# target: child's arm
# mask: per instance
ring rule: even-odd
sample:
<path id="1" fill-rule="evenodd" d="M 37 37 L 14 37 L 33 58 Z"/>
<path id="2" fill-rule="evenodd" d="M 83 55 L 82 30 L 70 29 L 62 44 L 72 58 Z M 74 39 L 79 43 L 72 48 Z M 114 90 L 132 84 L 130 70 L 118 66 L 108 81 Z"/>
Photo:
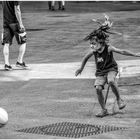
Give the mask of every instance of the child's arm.
<path id="1" fill-rule="evenodd" d="M 106 31 L 107 33 L 119 35 L 123 35 L 124 34 L 114 31 Z"/>
<path id="2" fill-rule="evenodd" d="M 90 51 L 90 52 L 86 54 L 82 61 L 80 68 L 75 72 L 75 76 L 78 76 L 80 73 L 81 75 L 81 73 L 83 70 L 85 66 L 85 65 L 90 57 L 93 55 L 93 51 Z"/>
<path id="3" fill-rule="evenodd" d="M 119 53 L 120 54 L 130 56 L 140 57 L 140 53 L 134 53 L 128 50 L 125 50 L 119 49 L 113 46 L 109 46 L 109 50 L 113 52 Z"/>

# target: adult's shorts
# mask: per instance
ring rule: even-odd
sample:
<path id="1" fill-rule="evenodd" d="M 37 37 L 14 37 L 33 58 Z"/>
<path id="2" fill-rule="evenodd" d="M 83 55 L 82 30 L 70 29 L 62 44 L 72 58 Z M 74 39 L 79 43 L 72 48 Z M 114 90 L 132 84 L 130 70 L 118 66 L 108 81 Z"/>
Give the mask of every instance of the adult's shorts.
<path id="1" fill-rule="evenodd" d="M 20 29 L 18 23 L 14 23 L 10 24 L 4 24 L 4 28 L 3 37 L 2 43 L 3 45 L 7 43 L 11 45 L 13 40 L 14 35 L 16 39 L 18 44 L 22 44 L 26 43 L 27 37 L 26 39 L 26 34 L 22 37 L 19 35 L 21 34 Z"/>

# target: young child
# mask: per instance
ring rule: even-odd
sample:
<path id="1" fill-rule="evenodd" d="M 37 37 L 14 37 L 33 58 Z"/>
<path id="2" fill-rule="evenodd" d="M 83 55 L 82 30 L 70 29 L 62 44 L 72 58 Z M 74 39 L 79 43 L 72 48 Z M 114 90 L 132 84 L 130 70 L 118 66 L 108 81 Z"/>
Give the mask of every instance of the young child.
<path id="1" fill-rule="evenodd" d="M 107 83 L 108 83 L 116 97 L 117 102 L 119 109 L 123 109 L 126 105 L 126 103 L 122 100 L 120 96 L 118 87 L 116 79 L 116 76 L 118 72 L 118 66 L 113 56 L 113 52 L 118 53 L 124 55 L 139 57 L 140 57 L 140 54 L 136 54 L 127 50 L 125 50 L 119 49 L 109 44 L 109 39 L 108 41 L 109 36 L 106 31 L 109 29 L 110 29 L 110 24 L 102 24 L 100 28 L 96 30 L 91 33 L 84 39 L 85 41 L 88 40 L 90 41 L 91 50 L 87 53 L 83 59 L 82 63 L 80 67 L 75 73 L 76 77 L 77 76 L 82 73 L 83 70 L 89 58 L 93 56 L 95 57 L 96 69 L 96 74 L 95 72 L 96 78 L 95 82 L 94 86 L 95 86 L 98 99 L 100 105 L 102 110 L 101 111 L 100 113 L 95 116 L 98 117 L 103 117 L 108 115 L 109 114 L 106 108 L 105 103 L 104 97 L 102 91 L 104 89 L 104 85 Z"/>
<path id="2" fill-rule="evenodd" d="M 2 1 L 3 17 L 3 26 L 2 43 L 3 47 L 4 63 L 5 63 L 4 67 L 6 71 L 12 70 L 12 66 L 10 65 L 9 58 L 9 48 L 12 44 L 14 36 L 15 36 L 16 39 L 19 46 L 19 52 L 16 64 L 16 66 L 21 68 L 26 69 L 27 67 L 27 66 L 23 60 L 25 54 L 26 48 L 26 40 L 27 40 L 25 28 L 22 21 L 20 6 L 20 2 L 18 1 Z"/>

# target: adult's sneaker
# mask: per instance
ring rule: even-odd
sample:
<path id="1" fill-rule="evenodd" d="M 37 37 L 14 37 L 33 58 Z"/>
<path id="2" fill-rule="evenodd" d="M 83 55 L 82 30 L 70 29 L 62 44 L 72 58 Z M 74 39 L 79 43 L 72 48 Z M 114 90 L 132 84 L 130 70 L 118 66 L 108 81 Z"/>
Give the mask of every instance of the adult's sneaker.
<path id="1" fill-rule="evenodd" d="M 65 8 L 66 7 L 62 6 L 61 10 L 65 10 Z"/>
<path id="2" fill-rule="evenodd" d="M 17 67 L 25 69 L 28 67 L 25 63 L 26 62 L 19 63 L 18 61 L 16 64 L 16 68 Z"/>
<path id="3" fill-rule="evenodd" d="M 51 8 L 52 11 L 55 11 L 55 7 L 53 5 Z"/>
<path id="4" fill-rule="evenodd" d="M 121 109 L 125 108 L 126 104 L 122 99 L 118 100 L 117 102 L 119 109 Z"/>
<path id="5" fill-rule="evenodd" d="M 5 64 L 4 67 L 4 69 L 8 71 L 12 70 L 12 66 Z"/>

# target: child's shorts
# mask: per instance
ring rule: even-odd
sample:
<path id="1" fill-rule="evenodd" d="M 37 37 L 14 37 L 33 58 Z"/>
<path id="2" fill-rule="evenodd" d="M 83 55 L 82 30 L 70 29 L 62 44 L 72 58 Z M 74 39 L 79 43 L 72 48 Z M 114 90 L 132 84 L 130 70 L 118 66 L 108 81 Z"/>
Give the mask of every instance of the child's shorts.
<path id="1" fill-rule="evenodd" d="M 21 44 L 26 43 L 26 35 L 24 36 L 22 40 L 21 39 L 20 33 L 21 33 L 19 29 L 19 27 L 18 23 L 14 23 L 7 25 L 6 23 L 4 26 L 3 38 L 2 43 L 4 45 L 6 43 L 10 44 L 11 46 L 14 35 L 16 39 L 18 44 Z"/>
<path id="2" fill-rule="evenodd" d="M 112 82 L 110 81 L 115 82 L 116 82 L 116 80 L 117 72 L 115 71 L 111 71 L 106 74 L 107 75 L 101 76 L 97 76 L 94 84 L 95 88 L 97 86 L 102 86 L 104 90 L 104 85 L 107 83 Z"/>

